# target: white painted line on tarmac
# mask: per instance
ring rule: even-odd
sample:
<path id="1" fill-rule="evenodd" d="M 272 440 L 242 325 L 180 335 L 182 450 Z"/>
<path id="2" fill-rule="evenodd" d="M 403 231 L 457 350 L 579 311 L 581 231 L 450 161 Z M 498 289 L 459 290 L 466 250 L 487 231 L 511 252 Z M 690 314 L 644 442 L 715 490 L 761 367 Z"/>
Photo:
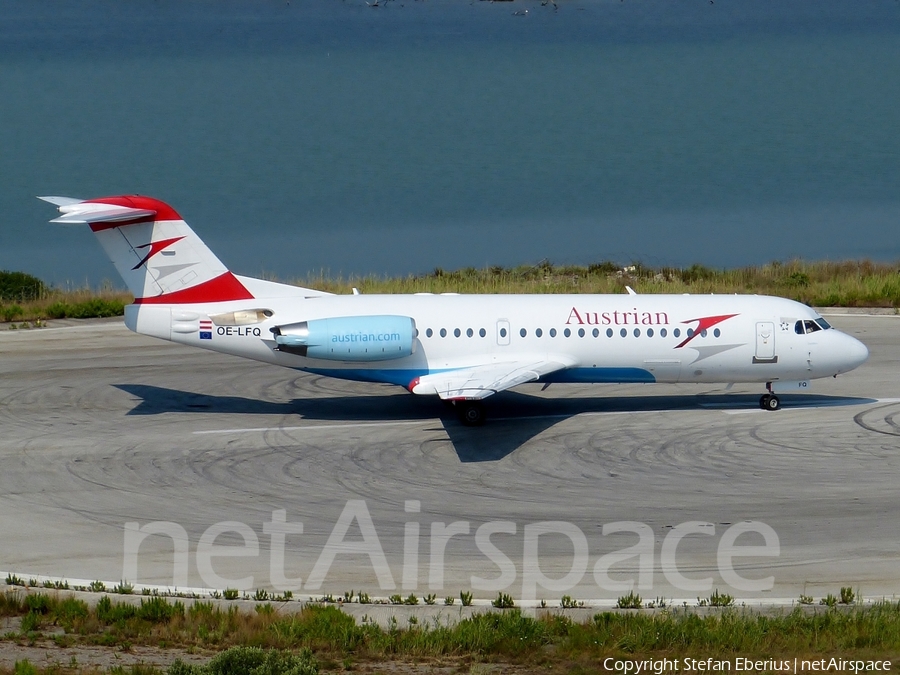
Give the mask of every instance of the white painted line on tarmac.
<path id="1" fill-rule="evenodd" d="M 230 434 L 243 433 L 264 433 L 276 431 L 309 431 L 343 429 L 351 429 L 367 427 L 412 426 L 432 422 L 433 420 L 424 419 L 412 421 L 394 421 L 371 423 L 349 423 L 322 425 L 313 425 L 281 427 L 239 428 L 215 430 L 204 430 L 191 432 L 195 435 Z"/>

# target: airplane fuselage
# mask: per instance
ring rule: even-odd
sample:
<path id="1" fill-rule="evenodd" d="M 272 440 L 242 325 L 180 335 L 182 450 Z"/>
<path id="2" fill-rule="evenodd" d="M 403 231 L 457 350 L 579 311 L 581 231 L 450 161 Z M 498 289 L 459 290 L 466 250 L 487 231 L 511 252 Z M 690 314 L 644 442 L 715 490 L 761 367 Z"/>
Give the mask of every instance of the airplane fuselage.
<path id="1" fill-rule="evenodd" d="M 561 359 L 570 366 L 543 377 L 540 381 L 598 383 L 803 381 L 836 375 L 858 366 L 868 353 L 856 339 L 833 329 L 797 330 L 798 323 L 822 321 L 814 309 L 790 300 L 767 296 L 679 295 L 418 295 L 367 295 L 256 299 L 242 303 L 228 302 L 228 311 L 265 309 L 272 315 L 253 325 L 215 326 L 201 339 L 200 320 L 217 314 L 215 303 L 169 307 L 131 305 L 126 322 L 132 330 L 181 343 L 335 377 L 410 386 L 417 377 L 436 372 L 522 359 Z M 416 331 L 413 353 L 402 358 L 365 362 L 310 358 L 278 350 L 271 330 L 276 326 L 331 317 L 369 317 L 379 314 L 412 317 Z"/>

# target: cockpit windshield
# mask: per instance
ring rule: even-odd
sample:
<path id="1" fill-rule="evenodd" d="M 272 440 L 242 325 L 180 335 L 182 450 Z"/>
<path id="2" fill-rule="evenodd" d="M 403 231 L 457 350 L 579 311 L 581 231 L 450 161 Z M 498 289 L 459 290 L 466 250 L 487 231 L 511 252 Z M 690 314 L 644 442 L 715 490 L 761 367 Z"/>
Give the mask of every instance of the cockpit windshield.
<path id="1" fill-rule="evenodd" d="M 810 334 L 822 330 L 826 330 L 832 327 L 822 317 L 815 320 L 797 320 L 795 324 L 795 332 L 798 334 Z"/>

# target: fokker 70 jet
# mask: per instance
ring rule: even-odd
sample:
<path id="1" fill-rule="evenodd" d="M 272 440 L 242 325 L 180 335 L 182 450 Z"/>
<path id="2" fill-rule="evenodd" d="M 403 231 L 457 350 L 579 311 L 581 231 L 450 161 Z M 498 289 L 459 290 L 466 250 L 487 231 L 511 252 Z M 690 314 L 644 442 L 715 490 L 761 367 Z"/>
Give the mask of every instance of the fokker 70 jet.
<path id="1" fill-rule="evenodd" d="M 61 197 L 40 197 L 57 206 L 62 215 L 50 222 L 89 225 L 136 299 L 125 309 L 125 324 L 132 332 L 336 378 L 400 385 L 417 395 L 432 395 L 453 403 L 463 424 L 480 425 L 486 417 L 482 401 L 493 394 L 529 382 L 562 383 L 758 383 L 766 388 L 758 403 L 767 411 L 780 408 L 778 392 L 805 391 L 811 379 L 835 376 L 860 366 L 869 355 L 862 342 L 833 328 L 811 308 L 788 299 L 750 295 L 461 295 L 457 294 L 341 295 L 235 275 L 227 269 L 170 205 L 146 196 L 117 196 L 86 200 Z"/>

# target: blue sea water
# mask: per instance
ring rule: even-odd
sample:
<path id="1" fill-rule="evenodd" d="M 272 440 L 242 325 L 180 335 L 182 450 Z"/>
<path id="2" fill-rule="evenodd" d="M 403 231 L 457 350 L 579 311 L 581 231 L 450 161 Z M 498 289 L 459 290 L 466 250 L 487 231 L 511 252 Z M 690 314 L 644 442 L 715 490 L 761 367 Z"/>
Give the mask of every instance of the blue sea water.
<path id="1" fill-rule="evenodd" d="M 533 1 L 390 0 L 372 8 L 363 0 L 132 1 L 112 0 L 0 0 L 0 268 L 28 271 L 56 284 L 97 283 L 115 273 L 87 229 L 48 225 L 54 210 L 33 197 L 44 193 L 86 197 L 125 193 L 149 194 L 172 204 L 234 272 L 291 279 L 319 270 L 345 275 L 418 273 L 444 267 L 639 260 L 650 264 L 734 266 L 791 258 L 900 260 L 900 2 L 893 0 L 820 1 L 702 0 L 557 0 L 558 9 Z"/>

